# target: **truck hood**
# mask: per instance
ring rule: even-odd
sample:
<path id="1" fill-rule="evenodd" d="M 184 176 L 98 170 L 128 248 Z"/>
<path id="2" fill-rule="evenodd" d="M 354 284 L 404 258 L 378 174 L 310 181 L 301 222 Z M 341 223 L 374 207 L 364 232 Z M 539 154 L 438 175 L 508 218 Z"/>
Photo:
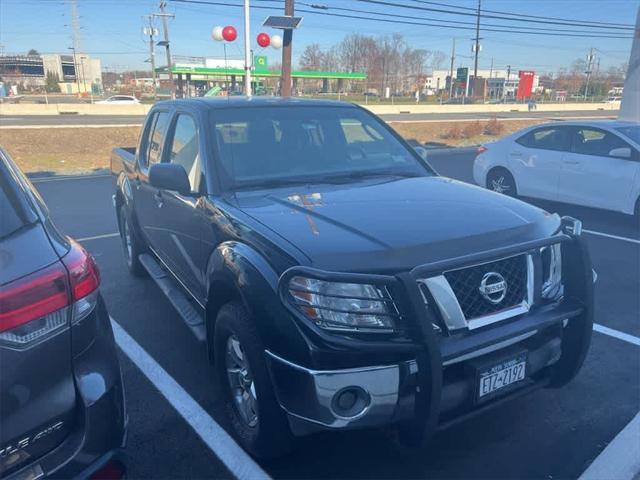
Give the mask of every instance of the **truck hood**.
<path id="1" fill-rule="evenodd" d="M 556 232 L 560 225 L 559 217 L 520 201 L 451 179 L 436 176 L 340 185 L 288 187 L 269 191 L 242 192 L 237 195 L 238 208 L 291 243 L 306 255 L 313 267 L 335 271 L 368 272 L 388 273 L 410 269 L 422 264 L 546 237 Z"/>

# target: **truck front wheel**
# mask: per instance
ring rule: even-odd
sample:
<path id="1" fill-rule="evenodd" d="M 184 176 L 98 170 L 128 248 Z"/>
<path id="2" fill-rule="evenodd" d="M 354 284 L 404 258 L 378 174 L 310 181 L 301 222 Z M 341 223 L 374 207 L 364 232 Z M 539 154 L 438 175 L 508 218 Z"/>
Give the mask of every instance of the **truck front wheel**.
<path id="1" fill-rule="evenodd" d="M 259 458 L 274 458 L 288 453 L 291 448 L 291 434 L 284 412 L 277 401 L 264 356 L 265 349 L 258 332 L 250 316 L 241 302 L 233 301 L 223 306 L 218 313 L 215 327 L 214 342 L 215 365 L 224 399 L 226 409 L 237 440 L 252 455 Z"/>

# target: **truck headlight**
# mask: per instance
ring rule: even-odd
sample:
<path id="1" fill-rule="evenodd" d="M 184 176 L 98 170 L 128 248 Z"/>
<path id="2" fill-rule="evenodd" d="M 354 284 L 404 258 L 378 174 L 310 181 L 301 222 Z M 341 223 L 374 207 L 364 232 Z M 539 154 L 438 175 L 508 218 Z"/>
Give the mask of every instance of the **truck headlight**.
<path id="1" fill-rule="evenodd" d="M 540 250 L 542 262 L 542 290 L 541 294 L 544 299 L 555 300 L 559 298 L 563 295 L 562 275 L 562 267 L 561 244 L 555 244 L 543 248 Z"/>
<path id="2" fill-rule="evenodd" d="M 333 330 L 363 331 L 392 331 L 395 327 L 394 319 L 397 315 L 392 301 L 385 289 L 369 284 L 345 283 L 329 282 L 295 275 L 289 282 L 288 289 L 293 304 L 308 318 L 321 328 Z"/>

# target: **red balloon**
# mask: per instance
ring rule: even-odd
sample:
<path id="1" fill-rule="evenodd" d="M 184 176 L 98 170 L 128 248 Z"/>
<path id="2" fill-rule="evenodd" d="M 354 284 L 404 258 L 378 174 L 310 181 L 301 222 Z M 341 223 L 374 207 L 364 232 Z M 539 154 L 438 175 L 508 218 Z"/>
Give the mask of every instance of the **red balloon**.
<path id="1" fill-rule="evenodd" d="M 268 47 L 270 43 L 270 38 L 268 34 L 264 33 L 259 33 L 257 36 L 257 42 L 260 47 Z"/>
<path id="2" fill-rule="evenodd" d="M 235 40 L 237 37 L 237 30 L 232 26 L 225 26 L 222 33 L 224 40 L 231 42 Z"/>

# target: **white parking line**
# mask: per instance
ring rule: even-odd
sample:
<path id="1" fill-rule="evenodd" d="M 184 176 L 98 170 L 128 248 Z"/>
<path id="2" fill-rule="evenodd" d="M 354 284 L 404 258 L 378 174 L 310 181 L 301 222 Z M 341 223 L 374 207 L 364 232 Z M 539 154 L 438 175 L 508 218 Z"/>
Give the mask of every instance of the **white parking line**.
<path id="1" fill-rule="evenodd" d="M 115 232 L 117 233 L 112 233 L 93 236 L 88 237 L 76 238 L 75 240 L 79 242 L 83 242 L 100 239 L 110 238 L 119 236 L 119 233 Z"/>
<path id="2" fill-rule="evenodd" d="M 190 395 L 113 319 L 110 319 L 118 346 L 148 379 L 176 411 L 191 427 L 208 447 L 222 462 L 235 477 L 241 480 L 271 479 L 268 475 Z"/>
<path id="3" fill-rule="evenodd" d="M 640 338 L 634 336 L 599 324 L 594 324 L 593 329 L 595 331 L 618 339 L 635 345 L 640 347 Z"/>
<path id="4" fill-rule="evenodd" d="M 609 444 L 577 480 L 601 480 L 605 479 L 626 480 L 631 480 L 637 477 L 638 472 L 640 472 L 640 412 L 631 421 Z"/>
<path id="5" fill-rule="evenodd" d="M 594 235 L 613 239 L 617 240 L 624 241 L 636 244 L 640 244 L 640 240 L 638 240 L 626 237 L 609 234 L 601 232 L 584 229 L 583 228 L 583 232 Z"/>

